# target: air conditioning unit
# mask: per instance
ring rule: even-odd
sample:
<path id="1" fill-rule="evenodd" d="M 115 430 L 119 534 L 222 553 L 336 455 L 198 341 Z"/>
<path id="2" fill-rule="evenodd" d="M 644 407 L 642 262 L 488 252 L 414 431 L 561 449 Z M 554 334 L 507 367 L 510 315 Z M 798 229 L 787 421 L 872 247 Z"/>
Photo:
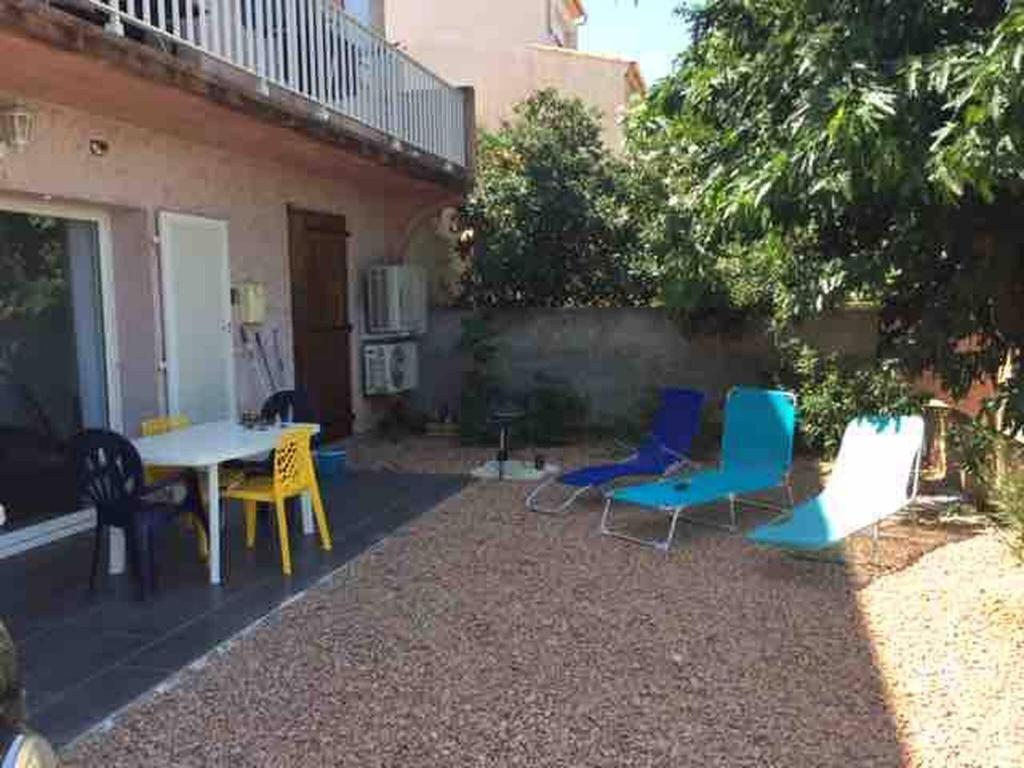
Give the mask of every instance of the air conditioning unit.
<path id="1" fill-rule="evenodd" d="M 427 296 L 426 275 L 422 268 L 410 265 L 371 266 L 366 273 L 366 292 L 367 332 L 372 335 L 388 334 L 392 335 L 421 334 L 426 333 L 427 317 Z"/>
<path id="2" fill-rule="evenodd" d="M 367 344 L 364 348 L 364 392 L 368 395 L 384 395 L 405 392 L 416 388 L 418 384 L 418 360 L 417 343 L 409 341 L 382 344 Z"/>

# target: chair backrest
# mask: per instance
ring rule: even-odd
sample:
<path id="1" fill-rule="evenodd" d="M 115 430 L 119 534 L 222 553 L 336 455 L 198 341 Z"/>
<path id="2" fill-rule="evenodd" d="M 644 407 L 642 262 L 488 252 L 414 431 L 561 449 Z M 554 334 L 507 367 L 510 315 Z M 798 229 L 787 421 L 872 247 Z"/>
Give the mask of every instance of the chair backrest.
<path id="1" fill-rule="evenodd" d="M 96 508 L 102 524 L 122 524 L 121 514 L 134 507 L 144 486 L 142 460 L 132 443 L 118 433 L 100 429 L 87 429 L 73 437 L 70 446 L 70 453 L 77 481 L 81 501 Z"/>
<path id="2" fill-rule="evenodd" d="M 277 391 L 265 400 L 261 408 L 261 418 L 265 421 L 298 422 L 311 422 L 315 420 L 308 399 L 302 390 L 291 389 Z"/>
<path id="3" fill-rule="evenodd" d="M 753 470 L 773 474 L 781 479 L 789 472 L 792 461 L 796 414 L 796 403 L 794 394 L 784 391 L 737 387 L 729 392 L 725 406 L 722 446 L 722 465 L 724 469 Z"/>
<path id="4" fill-rule="evenodd" d="M 312 436 L 312 431 L 300 427 L 285 431 L 278 440 L 274 450 L 274 485 L 276 494 L 285 496 L 292 495 L 310 487 L 315 481 L 315 472 L 310 445 Z"/>
<path id="5" fill-rule="evenodd" d="M 875 506 L 887 508 L 891 505 L 900 506 L 916 495 L 916 484 L 925 431 L 924 419 L 918 415 L 890 416 L 871 415 L 854 419 L 847 426 L 842 439 L 840 450 L 828 482 L 828 493 L 855 498 L 864 507 Z"/>
<path id="6" fill-rule="evenodd" d="M 704 396 L 702 392 L 690 389 L 666 388 L 660 392 L 661 402 L 655 414 L 651 431 L 652 435 L 660 444 L 679 456 L 688 454 L 699 429 Z"/>
<path id="7" fill-rule="evenodd" d="M 170 416 L 157 417 L 143 420 L 141 423 L 141 432 L 143 436 L 151 436 L 163 434 L 188 427 L 191 423 L 189 417 L 185 415 L 168 415 Z"/>

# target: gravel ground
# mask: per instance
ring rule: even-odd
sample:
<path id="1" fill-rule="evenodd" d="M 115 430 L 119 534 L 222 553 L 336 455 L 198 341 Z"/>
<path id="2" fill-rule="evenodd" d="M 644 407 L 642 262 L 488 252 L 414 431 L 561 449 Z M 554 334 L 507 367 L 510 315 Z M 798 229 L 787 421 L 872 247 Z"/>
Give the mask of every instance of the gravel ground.
<path id="1" fill-rule="evenodd" d="M 975 766 L 979 768 L 1024 766 L 1024 568 L 1014 564 L 997 536 L 987 535 L 938 549 L 911 569 L 881 580 L 860 594 L 860 604 L 875 645 L 876 656 L 894 702 L 898 726 L 910 757 L 908 764 L 918 766 Z"/>
<path id="2" fill-rule="evenodd" d="M 86 737 L 65 754 L 68 765 L 493 766 L 1019 766 L 1024 759 L 1024 569 L 1012 566 L 991 534 L 937 546 L 952 539 L 933 527 L 922 528 L 926 544 L 885 543 L 882 560 L 902 563 L 873 571 L 786 558 L 753 549 L 740 538 L 693 527 L 668 556 L 597 535 L 598 503 L 585 504 L 569 519 L 544 518 L 523 511 L 523 486 L 491 482 L 471 485 L 343 569 L 329 583 L 287 606 L 198 669 L 186 670 L 171 688 L 129 708 L 111 730 Z M 354 464 L 451 471 L 484 457 L 420 440 L 398 449 L 372 443 L 352 448 Z M 555 458 L 572 461 L 592 449 L 574 449 Z M 816 483 L 815 468 L 802 468 L 803 484 Z"/>

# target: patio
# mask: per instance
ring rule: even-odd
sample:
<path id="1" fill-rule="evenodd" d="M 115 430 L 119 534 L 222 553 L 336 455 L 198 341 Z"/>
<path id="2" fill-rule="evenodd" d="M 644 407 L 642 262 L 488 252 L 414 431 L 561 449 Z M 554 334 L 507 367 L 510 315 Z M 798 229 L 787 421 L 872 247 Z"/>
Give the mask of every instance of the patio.
<path id="1" fill-rule="evenodd" d="M 254 551 L 244 549 L 240 510 L 227 508 L 226 581 L 220 588 L 209 585 L 204 565 L 195 555 L 194 536 L 171 528 L 160 545 L 159 592 L 145 602 L 136 601 L 133 582 L 126 576 L 106 577 L 94 596 L 88 595 L 87 578 L 92 536 L 88 532 L 0 563 L 0 602 L 4 607 L 3 619 L 19 647 L 30 720 L 55 743 L 63 744 L 312 585 L 398 527 L 465 485 L 460 477 L 386 472 L 354 472 L 339 480 L 324 482 L 323 492 L 336 543 L 332 552 L 321 551 L 314 537 L 300 536 L 296 511 L 292 519 L 293 577 L 283 578 L 274 539 L 268 529 L 261 531 Z"/>
<path id="2" fill-rule="evenodd" d="M 1023 717 L 1024 682 L 1015 672 L 1024 662 L 1018 604 L 1024 575 L 1009 565 L 995 536 L 954 534 L 925 525 L 916 527 L 916 542 L 884 541 L 881 571 L 795 560 L 752 548 L 741 537 L 691 527 L 668 556 L 603 537 L 596 530 L 600 506 L 590 501 L 565 520 L 526 513 L 521 484 L 473 482 L 343 568 L 332 579 L 275 612 L 264 623 L 120 715 L 109 730 L 93 732 L 64 753 L 69 765 L 808 765 L 1016 765 L 1024 745 L 1013 720 Z M 356 453 L 365 466 L 443 472 L 472 465 L 482 453 L 427 441 L 368 445 Z M 798 499 L 817 483 L 813 468 L 804 466 L 798 478 Z M 580 458 L 580 448 L 556 456 L 567 463 Z M 745 527 L 764 517 L 751 511 L 744 516 Z"/>

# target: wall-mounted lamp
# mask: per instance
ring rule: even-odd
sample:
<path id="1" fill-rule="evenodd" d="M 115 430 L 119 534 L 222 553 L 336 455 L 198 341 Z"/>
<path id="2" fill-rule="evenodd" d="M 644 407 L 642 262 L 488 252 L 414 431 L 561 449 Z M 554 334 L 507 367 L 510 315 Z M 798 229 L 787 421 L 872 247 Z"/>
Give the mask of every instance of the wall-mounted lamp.
<path id="1" fill-rule="evenodd" d="M 108 154 L 109 150 L 109 144 L 106 140 L 93 138 L 89 140 L 89 151 L 92 156 L 102 157 Z"/>
<path id="2" fill-rule="evenodd" d="M 10 152 L 19 152 L 25 149 L 32 140 L 35 126 L 35 113 L 27 107 L 20 105 L 11 105 L 4 107 L 0 107 L 0 158 Z"/>

